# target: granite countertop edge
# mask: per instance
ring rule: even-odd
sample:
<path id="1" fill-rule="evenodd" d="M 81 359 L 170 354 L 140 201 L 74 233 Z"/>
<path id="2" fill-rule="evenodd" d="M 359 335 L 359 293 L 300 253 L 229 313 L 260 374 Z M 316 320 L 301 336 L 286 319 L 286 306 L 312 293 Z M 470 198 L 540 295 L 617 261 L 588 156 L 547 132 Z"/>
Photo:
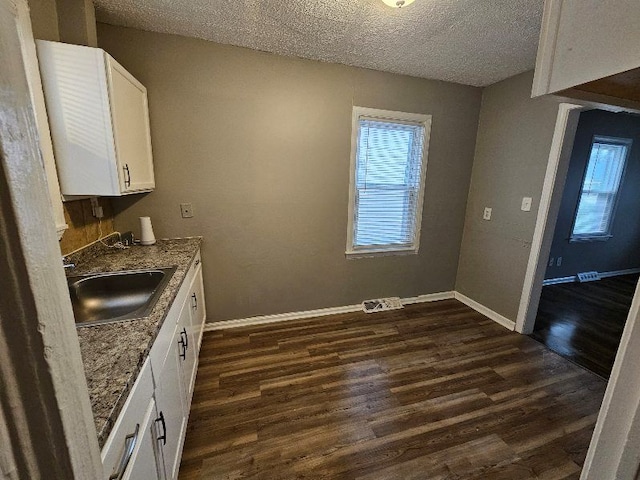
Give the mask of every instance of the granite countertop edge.
<path id="1" fill-rule="evenodd" d="M 202 243 L 202 236 L 177 239 L 162 239 L 152 246 L 133 246 L 126 250 L 110 248 L 99 242 L 79 252 L 67 256 L 68 260 L 76 264 L 77 268 L 66 272 L 68 276 L 84 275 L 89 273 L 108 272 L 150 268 L 177 267 L 148 317 L 100 325 L 81 327 L 77 329 L 94 419 L 100 448 L 105 444 L 152 347 L 192 263 Z M 105 244 L 113 243 L 115 237 Z"/>

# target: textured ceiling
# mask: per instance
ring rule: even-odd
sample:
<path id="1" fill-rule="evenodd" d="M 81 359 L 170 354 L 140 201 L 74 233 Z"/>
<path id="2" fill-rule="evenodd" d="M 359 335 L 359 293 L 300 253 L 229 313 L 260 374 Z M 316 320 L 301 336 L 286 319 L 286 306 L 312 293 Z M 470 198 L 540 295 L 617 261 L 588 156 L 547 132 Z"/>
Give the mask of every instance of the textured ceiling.
<path id="1" fill-rule="evenodd" d="M 543 4 L 544 0 L 420 0 L 402 9 L 389 8 L 378 0 L 95 0 L 97 19 L 106 23 L 198 38 L 291 56 L 295 56 L 483 87 L 534 67 Z"/>

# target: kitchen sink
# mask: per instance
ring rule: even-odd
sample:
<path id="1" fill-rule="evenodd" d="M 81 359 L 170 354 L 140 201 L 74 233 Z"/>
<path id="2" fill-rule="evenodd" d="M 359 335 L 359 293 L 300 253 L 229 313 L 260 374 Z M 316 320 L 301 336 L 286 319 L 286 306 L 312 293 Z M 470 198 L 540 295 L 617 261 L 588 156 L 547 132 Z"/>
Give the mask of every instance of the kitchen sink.
<path id="1" fill-rule="evenodd" d="M 150 269 L 90 274 L 77 276 L 71 276 L 67 278 L 76 326 L 88 326 L 148 316 L 176 269 L 177 268 L 166 268 Z"/>

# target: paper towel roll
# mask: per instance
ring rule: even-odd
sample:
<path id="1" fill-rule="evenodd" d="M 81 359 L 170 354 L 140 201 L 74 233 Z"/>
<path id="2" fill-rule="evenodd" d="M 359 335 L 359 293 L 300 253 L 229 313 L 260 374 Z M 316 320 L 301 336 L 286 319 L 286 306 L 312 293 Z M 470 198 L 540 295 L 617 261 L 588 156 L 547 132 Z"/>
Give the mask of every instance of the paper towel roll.
<path id="1" fill-rule="evenodd" d="M 146 216 L 147 217 L 139 217 L 141 230 L 141 238 L 140 243 L 143 245 L 152 245 L 156 243 L 156 241 L 153 230 L 150 217 Z"/>

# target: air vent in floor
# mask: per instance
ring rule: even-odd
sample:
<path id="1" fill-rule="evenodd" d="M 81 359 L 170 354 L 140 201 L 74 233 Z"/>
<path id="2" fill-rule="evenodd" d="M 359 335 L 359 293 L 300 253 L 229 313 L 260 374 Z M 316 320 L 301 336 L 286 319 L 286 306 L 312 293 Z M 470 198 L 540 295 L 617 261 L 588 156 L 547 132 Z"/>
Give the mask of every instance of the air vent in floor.
<path id="1" fill-rule="evenodd" d="M 577 274 L 579 282 L 584 283 L 582 282 L 596 281 L 601 279 L 600 274 L 596 271 L 591 271 L 587 272 L 582 272 Z"/>
<path id="2" fill-rule="evenodd" d="M 390 310 L 395 309 L 402 309 L 403 307 L 402 303 L 399 297 L 390 297 L 386 298 L 367 300 L 362 303 L 364 313 L 372 313 L 380 311 Z"/>

